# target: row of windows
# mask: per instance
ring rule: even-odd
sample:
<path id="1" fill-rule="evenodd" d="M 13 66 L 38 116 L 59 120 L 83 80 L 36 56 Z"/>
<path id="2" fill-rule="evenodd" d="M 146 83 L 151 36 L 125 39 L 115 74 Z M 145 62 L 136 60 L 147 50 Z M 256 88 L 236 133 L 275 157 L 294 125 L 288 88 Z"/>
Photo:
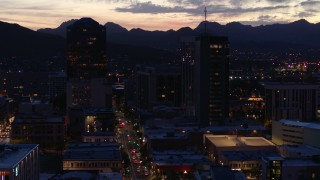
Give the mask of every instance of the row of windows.
<path id="1" fill-rule="evenodd" d="M 249 168 L 259 167 L 259 164 L 255 163 L 252 163 L 248 164 L 244 163 L 243 166 L 239 163 L 235 164 L 231 164 L 231 167 L 234 169 Z"/>
<path id="2" fill-rule="evenodd" d="M 98 162 L 81 162 L 73 163 L 74 162 L 70 163 L 70 167 L 74 168 L 78 168 L 93 167 L 119 167 L 118 163 L 114 163 L 102 162 L 96 163 Z M 69 163 L 70 162 L 66 162 L 67 168 Z"/>
<path id="3" fill-rule="evenodd" d="M 304 133 L 301 131 L 291 130 L 287 129 L 283 129 L 284 132 L 290 132 L 302 134 Z"/>
<path id="4" fill-rule="evenodd" d="M 113 138 L 86 138 L 86 142 L 111 142 L 116 140 Z"/>
<path id="5" fill-rule="evenodd" d="M 298 144 L 302 144 L 302 142 L 299 142 L 291 140 L 283 139 L 284 142 Z"/>
<path id="6" fill-rule="evenodd" d="M 302 137 L 291 135 L 286 134 L 282 134 L 282 136 L 287 137 L 289 137 L 299 139 L 304 139 Z"/>

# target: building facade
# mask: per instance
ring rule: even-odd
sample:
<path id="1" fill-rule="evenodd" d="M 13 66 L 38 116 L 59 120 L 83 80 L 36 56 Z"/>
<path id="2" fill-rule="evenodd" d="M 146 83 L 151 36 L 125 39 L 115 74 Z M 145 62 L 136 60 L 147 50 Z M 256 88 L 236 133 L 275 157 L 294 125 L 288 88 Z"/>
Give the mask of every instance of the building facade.
<path id="1" fill-rule="evenodd" d="M 10 97 L 12 97 L 17 100 L 22 96 L 31 96 L 35 95 L 41 97 L 49 97 L 50 100 L 53 100 L 57 96 L 65 92 L 66 84 L 66 74 L 63 72 L 11 72 L 7 73 L 2 73 L 0 76 L 0 91 L 6 93 Z"/>
<path id="2" fill-rule="evenodd" d="M 228 117 L 229 111 L 229 105 L 228 101 L 229 91 L 229 46 L 228 37 L 205 36 L 207 35 L 196 38 L 195 53 L 195 91 L 196 95 L 195 97 L 196 117 L 199 122 L 202 126 L 217 124 L 223 124 L 224 118 Z"/>
<path id="3" fill-rule="evenodd" d="M 95 171 L 100 173 L 115 172 L 119 172 L 122 168 L 122 161 L 121 157 L 118 143 L 103 143 L 89 143 L 71 144 L 68 150 L 66 150 L 63 159 L 63 170 L 68 171 Z"/>
<path id="4" fill-rule="evenodd" d="M 85 142 L 116 142 L 117 139 L 116 134 L 115 132 L 86 132 L 82 134 L 82 141 Z"/>
<path id="5" fill-rule="evenodd" d="M 15 117 L 11 126 L 11 133 L 12 141 L 18 143 L 22 143 L 20 142 L 26 143 L 39 144 L 40 147 L 46 149 L 52 149 L 59 150 L 63 148 L 66 133 L 65 130 L 65 122 L 63 117 L 47 117 L 39 115 L 31 114 L 20 114 Z"/>
<path id="6" fill-rule="evenodd" d="M 67 107 L 70 108 L 96 107 L 106 107 L 111 108 L 112 106 L 112 85 L 106 82 L 106 80 L 102 78 L 93 78 L 91 79 L 87 79 L 83 80 L 73 79 L 68 81 L 66 91 L 67 89 L 66 95 L 67 93 Z"/>
<path id="7" fill-rule="evenodd" d="M 179 67 L 163 66 L 143 66 L 137 65 L 136 68 L 137 72 L 136 73 L 136 84 L 137 100 L 138 108 L 143 108 L 145 109 L 152 108 L 152 106 L 159 104 L 169 104 L 173 106 L 181 106 L 181 75 Z"/>
<path id="8" fill-rule="evenodd" d="M 71 25 L 67 27 L 67 71 L 68 79 L 74 78 L 79 79 L 87 79 L 101 77 L 105 77 L 106 73 L 107 62 L 106 57 L 106 31 L 105 27 L 97 22 L 90 18 L 82 18 Z"/>
<path id="9" fill-rule="evenodd" d="M 303 144 L 315 147 L 320 148 L 320 143 L 316 137 L 320 137 L 320 124 L 313 123 L 309 123 L 296 121 L 283 119 L 284 120 L 276 121 L 272 122 L 272 142 L 273 142 L 278 145 L 298 145 Z"/>
<path id="10" fill-rule="evenodd" d="M 16 145 L 9 144 L 5 145 L 1 144 L 0 147 L 0 180 L 12 180 L 16 179 L 21 180 L 25 180 L 30 179 L 35 180 L 39 180 L 39 162 L 38 145 L 34 144 L 14 144 Z"/>
<path id="11" fill-rule="evenodd" d="M 194 96 L 195 96 L 194 92 L 195 84 L 194 79 L 195 73 L 194 75 L 195 63 L 195 40 L 194 36 L 189 38 L 185 38 L 181 39 L 181 86 L 182 94 L 181 92 L 182 97 L 181 102 L 182 100 L 182 106 L 185 110 L 185 114 L 188 115 L 194 116 L 195 114 L 195 103 Z"/>
<path id="12" fill-rule="evenodd" d="M 317 94 L 318 86 L 311 84 L 287 83 L 265 83 L 265 93 L 266 107 L 265 116 L 266 120 L 277 121 L 281 119 L 288 119 L 302 121 L 316 121 L 317 103 Z"/>

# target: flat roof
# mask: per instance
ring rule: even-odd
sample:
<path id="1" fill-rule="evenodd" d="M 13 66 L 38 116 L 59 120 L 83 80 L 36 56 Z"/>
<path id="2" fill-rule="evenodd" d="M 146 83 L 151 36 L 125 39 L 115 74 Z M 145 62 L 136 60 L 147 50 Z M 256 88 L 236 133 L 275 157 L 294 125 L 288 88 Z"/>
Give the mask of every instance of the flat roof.
<path id="1" fill-rule="evenodd" d="M 81 135 L 85 136 L 114 136 L 117 134 L 114 132 L 86 132 Z"/>
<path id="2" fill-rule="evenodd" d="M 88 179 L 96 179 L 98 175 L 97 173 L 88 172 L 84 171 L 68 171 L 70 172 L 66 172 L 61 174 L 54 175 L 54 176 L 50 178 L 54 180 L 67 179 L 77 179 L 81 180 Z"/>
<path id="3" fill-rule="evenodd" d="M 190 153 L 184 154 L 183 152 L 185 151 L 180 151 L 180 154 L 158 154 L 158 153 L 153 151 L 152 153 L 153 163 L 154 163 L 161 166 L 176 166 L 187 165 L 191 166 L 199 164 L 211 164 L 212 162 L 205 156 L 204 155 L 195 153 L 191 154 Z"/>
<path id="4" fill-rule="evenodd" d="M 205 137 L 206 138 L 217 147 L 226 147 L 245 146 L 275 146 L 273 143 L 263 137 L 239 137 L 231 135 L 204 135 Z"/>
<path id="5" fill-rule="evenodd" d="M 115 142 L 87 142 L 85 143 L 73 143 L 69 144 L 69 148 L 72 149 L 79 149 L 86 148 L 90 149 L 91 148 L 106 148 L 119 149 L 119 143 Z"/>
<path id="6" fill-rule="evenodd" d="M 302 122 L 294 120 L 285 119 L 282 119 L 278 121 L 280 122 L 287 125 L 298 126 L 312 129 L 316 129 L 320 130 L 320 124 L 316 123 L 308 122 Z"/>
<path id="7" fill-rule="evenodd" d="M 39 145 L 35 144 L 14 144 L 16 145 L 10 144 L 6 144 L 5 147 L 4 151 L 0 151 L 0 169 L 14 168 L 19 162 L 35 148 Z"/>
<path id="8" fill-rule="evenodd" d="M 114 149 L 107 147 L 100 147 L 98 148 L 89 148 L 69 149 L 65 151 L 63 160 L 65 161 L 72 160 L 121 160 L 120 150 L 118 149 Z"/>
<path id="9" fill-rule="evenodd" d="M 18 114 L 18 116 L 14 118 L 13 124 L 31 124 L 40 123 L 38 124 L 45 123 L 64 123 L 64 118 L 62 117 L 47 117 L 36 115 L 28 114 L 30 115 L 25 115 L 19 116 Z"/>
<path id="10" fill-rule="evenodd" d="M 249 130 L 247 131 L 254 130 L 265 130 L 267 129 L 263 126 L 259 125 L 248 125 L 248 128 L 246 129 L 244 128 L 240 125 L 232 126 L 232 125 L 230 126 L 214 126 L 206 127 L 201 129 L 202 132 L 213 131 L 213 132 L 216 131 L 225 131 L 240 130 L 238 131 L 243 130 Z"/>

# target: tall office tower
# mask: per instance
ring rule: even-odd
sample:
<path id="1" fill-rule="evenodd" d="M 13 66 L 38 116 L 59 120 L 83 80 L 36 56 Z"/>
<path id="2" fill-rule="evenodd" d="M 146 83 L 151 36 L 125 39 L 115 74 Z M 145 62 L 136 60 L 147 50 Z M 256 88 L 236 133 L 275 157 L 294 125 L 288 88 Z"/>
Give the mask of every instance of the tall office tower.
<path id="1" fill-rule="evenodd" d="M 106 107 L 111 108 L 112 106 L 112 86 L 111 84 L 106 82 L 105 79 L 99 78 L 91 78 L 93 79 L 83 80 L 69 80 L 67 83 L 66 87 L 67 103 L 67 107 L 77 108 L 92 107 Z"/>
<path id="2" fill-rule="evenodd" d="M 229 105 L 228 99 L 229 91 L 229 43 L 227 37 L 219 36 L 209 36 L 205 35 L 196 38 L 195 61 L 195 91 L 196 117 L 201 126 L 205 126 L 210 125 L 223 124 L 224 118 L 228 117 Z"/>
<path id="3" fill-rule="evenodd" d="M 143 66 L 137 65 L 136 68 L 137 69 L 136 76 L 136 91 L 138 108 L 148 109 L 160 104 L 169 104 L 177 107 L 181 105 L 181 74 L 178 67 L 174 67 L 166 65 L 164 66 Z"/>
<path id="4" fill-rule="evenodd" d="M 316 120 L 317 102 L 317 92 L 318 86 L 312 84 L 290 83 L 271 82 L 265 84 L 265 89 L 266 109 L 265 113 L 266 120 L 270 120 L 275 121 L 282 119 L 288 119 L 302 121 L 312 121 Z"/>
<path id="5" fill-rule="evenodd" d="M 182 97 L 181 102 L 182 100 L 182 106 L 185 110 L 185 115 L 195 116 L 194 91 L 194 82 L 195 50 L 195 38 L 193 37 L 189 37 L 187 38 L 182 38 L 181 41 L 181 86 L 182 94 L 181 92 Z"/>
<path id="6" fill-rule="evenodd" d="M 68 79 L 74 78 L 79 79 L 88 79 L 92 78 L 105 77 L 107 64 L 106 57 L 106 31 L 105 27 L 101 25 L 97 22 L 90 18 L 82 18 L 71 25 L 67 27 L 67 69 Z"/>

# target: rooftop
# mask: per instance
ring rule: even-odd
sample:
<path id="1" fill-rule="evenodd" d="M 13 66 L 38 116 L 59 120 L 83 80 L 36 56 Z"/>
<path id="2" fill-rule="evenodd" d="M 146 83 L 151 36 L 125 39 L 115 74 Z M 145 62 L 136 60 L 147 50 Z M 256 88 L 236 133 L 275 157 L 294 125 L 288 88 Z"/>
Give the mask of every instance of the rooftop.
<path id="1" fill-rule="evenodd" d="M 278 122 L 280 122 L 287 125 L 296 126 L 308 128 L 312 129 L 316 129 L 320 130 L 320 124 L 308 122 L 302 122 L 293 120 L 283 119 Z"/>
<path id="2" fill-rule="evenodd" d="M 0 169 L 7 168 L 13 168 L 27 155 L 36 148 L 39 146 L 36 144 L 17 144 L 13 145 L 1 145 L 4 146 L 4 150 L 0 150 Z"/>
<path id="3" fill-rule="evenodd" d="M 119 149 L 115 149 L 108 147 L 94 147 L 92 148 L 82 148 L 74 149 L 76 148 L 66 150 L 65 154 L 64 155 L 64 161 L 67 160 L 95 160 L 93 159 L 100 160 L 121 160 L 120 150 Z"/>
<path id="4" fill-rule="evenodd" d="M 253 130 L 265 130 L 267 129 L 263 126 L 259 125 L 248 125 L 248 129 L 247 127 L 246 129 L 240 125 L 234 126 L 235 125 L 231 126 L 233 125 L 229 126 L 214 126 L 206 127 L 201 129 L 202 132 L 213 131 L 213 132 L 216 131 L 225 131 L 244 130 L 252 131 Z"/>
<path id="5" fill-rule="evenodd" d="M 80 149 L 84 148 L 88 149 L 93 148 L 104 148 L 119 149 L 119 143 L 115 142 L 91 142 L 89 143 L 77 143 L 69 144 L 69 148 L 72 149 Z"/>
<path id="6" fill-rule="evenodd" d="M 94 173 L 82 171 L 69 171 L 71 172 L 66 172 L 62 174 L 58 174 L 51 178 L 51 179 L 55 180 L 66 179 L 74 179 L 83 180 L 92 179 L 96 179 L 98 175 L 96 174 L 98 173 Z"/>
<path id="7" fill-rule="evenodd" d="M 240 137 L 229 135 L 204 135 L 205 137 L 206 138 L 217 147 L 225 147 L 244 146 L 275 146 L 275 145 L 266 139 L 262 137 Z"/>
<path id="8" fill-rule="evenodd" d="M 14 118 L 13 124 L 24 124 L 33 123 L 31 124 L 38 123 L 64 123 L 64 118 L 62 117 L 48 117 L 40 116 L 37 114 L 20 114 Z"/>
<path id="9" fill-rule="evenodd" d="M 210 164 L 211 162 L 207 157 L 199 153 L 192 151 L 152 151 L 153 162 L 158 165 L 168 165 L 172 166 L 179 165 L 186 165 L 205 164 Z"/>
<path id="10" fill-rule="evenodd" d="M 81 135 L 85 136 L 115 136 L 115 132 L 86 132 Z"/>

